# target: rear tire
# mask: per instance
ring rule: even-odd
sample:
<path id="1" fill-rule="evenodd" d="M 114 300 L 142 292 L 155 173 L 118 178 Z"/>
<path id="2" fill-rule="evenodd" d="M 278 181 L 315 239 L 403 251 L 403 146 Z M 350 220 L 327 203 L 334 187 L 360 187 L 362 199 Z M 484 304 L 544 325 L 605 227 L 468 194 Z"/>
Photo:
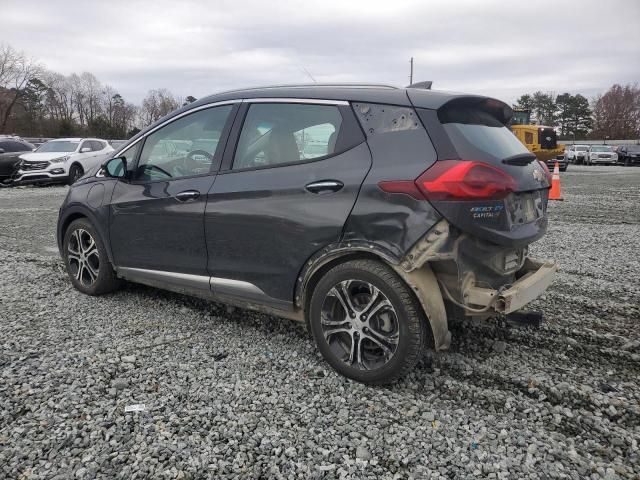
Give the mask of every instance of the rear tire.
<path id="1" fill-rule="evenodd" d="M 84 175 L 84 171 L 83 171 L 82 167 L 76 164 L 73 164 L 70 168 L 69 172 L 68 185 L 72 185 L 73 184 L 80 178 Z"/>
<path id="2" fill-rule="evenodd" d="M 81 218 L 72 222 L 65 232 L 63 243 L 63 256 L 67 272 L 74 287 L 83 293 L 94 296 L 112 292 L 118 288 L 119 283 L 112 265 L 109 261 L 105 248 L 97 232 L 89 220 L 85 218 Z"/>
<path id="3" fill-rule="evenodd" d="M 308 312 L 310 327 L 318 348 L 325 359 L 337 372 L 353 380 L 368 384 L 385 384 L 394 382 L 412 369 L 422 354 L 426 339 L 426 321 L 421 307 L 413 293 L 402 279 L 388 265 L 372 260 L 355 260 L 338 265 L 327 272 L 319 281 L 313 292 Z"/>

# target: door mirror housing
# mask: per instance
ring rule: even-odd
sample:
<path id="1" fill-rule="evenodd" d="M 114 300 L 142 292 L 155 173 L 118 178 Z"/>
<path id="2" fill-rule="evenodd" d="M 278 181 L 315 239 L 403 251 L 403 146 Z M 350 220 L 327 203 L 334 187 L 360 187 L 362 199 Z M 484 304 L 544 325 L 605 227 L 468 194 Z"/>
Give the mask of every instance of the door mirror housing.
<path id="1" fill-rule="evenodd" d="M 83 147 L 82 149 L 81 147 L 80 153 L 86 153 L 91 151 L 91 148 L 89 147 Z"/>
<path id="2" fill-rule="evenodd" d="M 127 178 L 127 163 L 125 157 L 117 157 L 109 160 L 104 164 L 103 164 L 102 168 L 105 177 L 114 178 Z"/>

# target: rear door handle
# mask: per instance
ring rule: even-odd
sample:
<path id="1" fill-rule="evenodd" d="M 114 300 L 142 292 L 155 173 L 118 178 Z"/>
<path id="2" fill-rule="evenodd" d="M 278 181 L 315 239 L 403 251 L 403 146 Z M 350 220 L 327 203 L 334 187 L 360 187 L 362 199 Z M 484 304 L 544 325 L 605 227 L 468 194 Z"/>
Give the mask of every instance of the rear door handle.
<path id="1" fill-rule="evenodd" d="M 314 182 L 310 183 L 305 186 L 306 190 L 312 193 L 317 194 L 323 194 L 336 192 L 342 189 L 345 186 L 342 182 L 334 180 L 324 180 L 322 181 Z"/>
<path id="2" fill-rule="evenodd" d="M 195 200 L 200 197 L 200 192 L 195 190 L 188 190 L 176 194 L 175 196 L 176 200 L 180 201 L 181 202 L 190 202 Z"/>

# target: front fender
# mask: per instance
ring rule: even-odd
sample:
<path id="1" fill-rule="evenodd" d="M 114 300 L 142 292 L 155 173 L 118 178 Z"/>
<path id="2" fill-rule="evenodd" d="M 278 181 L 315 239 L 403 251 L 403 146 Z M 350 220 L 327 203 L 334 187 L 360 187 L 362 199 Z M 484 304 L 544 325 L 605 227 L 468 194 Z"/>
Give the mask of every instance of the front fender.
<path id="1" fill-rule="evenodd" d="M 68 196 L 60 210 L 57 227 L 57 240 L 59 252 L 62 254 L 62 248 L 64 237 L 64 233 L 70 222 L 77 218 L 82 217 L 87 217 L 96 230 L 106 250 L 109 261 L 113 264 L 113 257 L 109 240 L 108 224 L 109 218 L 109 202 L 115 182 L 89 182 L 71 188 Z M 96 198 L 96 192 L 100 192 L 102 198 Z"/>

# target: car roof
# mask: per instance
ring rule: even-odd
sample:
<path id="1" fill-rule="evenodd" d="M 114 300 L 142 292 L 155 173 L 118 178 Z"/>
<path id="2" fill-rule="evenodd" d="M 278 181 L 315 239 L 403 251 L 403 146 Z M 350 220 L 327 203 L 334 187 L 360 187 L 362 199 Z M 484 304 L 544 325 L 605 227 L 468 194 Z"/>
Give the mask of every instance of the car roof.
<path id="1" fill-rule="evenodd" d="M 186 105 L 178 109 L 148 126 L 128 141 L 119 151 L 126 149 L 128 145 L 159 125 L 174 117 L 195 108 L 212 103 L 235 100 L 263 98 L 284 99 L 288 98 L 375 103 L 430 109 L 438 109 L 449 102 L 456 100 L 461 100 L 473 102 L 481 102 L 489 100 L 493 102 L 492 108 L 497 108 L 504 123 L 508 123 L 512 113 L 511 108 L 502 101 L 479 95 L 471 95 L 462 93 L 419 88 L 399 87 L 383 84 L 344 83 L 334 84 L 313 84 L 276 85 L 246 88 L 227 91 L 207 96 Z"/>
<path id="2" fill-rule="evenodd" d="M 232 90 L 210 95 L 188 105 L 192 108 L 204 104 L 228 100 L 264 98 L 300 98 L 379 103 L 435 109 L 439 108 L 447 102 L 459 97 L 485 99 L 489 97 L 454 92 L 403 87 L 399 87 L 383 84 L 352 84 L 348 83 L 334 84 L 316 84 L 304 84 L 282 85 L 255 87 Z"/>
<path id="3" fill-rule="evenodd" d="M 78 142 L 86 140 L 92 140 L 107 141 L 101 139 L 90 137 L 86 137 L 82 138 L 78 137 L 75 137 L 71 138 L 64 138 L 52 139 L 45 143 L 51 142 L 62 141 L 69 141 Z"/>

